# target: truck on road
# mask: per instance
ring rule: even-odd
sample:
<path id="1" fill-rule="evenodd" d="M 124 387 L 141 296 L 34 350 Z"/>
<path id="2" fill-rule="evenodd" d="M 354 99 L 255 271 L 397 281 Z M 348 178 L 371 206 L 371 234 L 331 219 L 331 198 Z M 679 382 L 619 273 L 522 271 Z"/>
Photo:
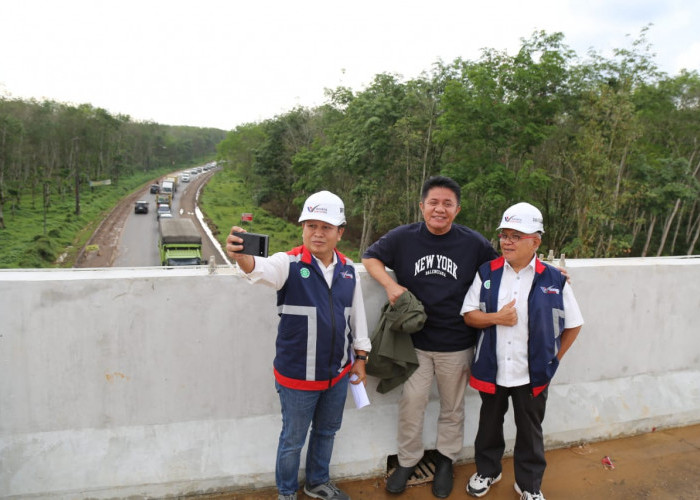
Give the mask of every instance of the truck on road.
<path id="1" fill-rule="evenodd" d="M 174 218 L 170 219 L 160 219 L 159 224 L 159 245 L 161 266 L 185 266 L 207 264 L 202 259 L 202 243 L 201 236 L 194 223 L 190 218 Z"/>
<path id="2" fill-rule="evenodd" d="M 173 191 L 176 192 L 178 188 L 178 182 L 179 184 L 178 176 L 176 175 L 171 175 L 165 178 L 165 180 L 173 183 Z"/>
<path id="3" fill-rule="evenodd" d="M 174 197 L 177 190 L 178 186 L 178 177 L 175 175 L 169 175 L 163 179 L 163 186 L 167 183 L 169 183 L 172 190 L 172 193 Z M 161 192 L 162 190 L 162 185 L 161 187 Z"/>
<path id="4" fill-rule="evenodd" d="M 160 194 L 163 195 L 168 195 L 172 197 L 174 196 L 175 188 L 175 186 L 172 180 L 163 180 L 163 181 L 160 188 Z"/>
<path id="5" fill-rule="evenodd" d="M 163 192 L 156 195 L 156 205 L 166 204 L 170 207 L 172 202 L 172 197 L 171 193 L 169 193 Z"/>

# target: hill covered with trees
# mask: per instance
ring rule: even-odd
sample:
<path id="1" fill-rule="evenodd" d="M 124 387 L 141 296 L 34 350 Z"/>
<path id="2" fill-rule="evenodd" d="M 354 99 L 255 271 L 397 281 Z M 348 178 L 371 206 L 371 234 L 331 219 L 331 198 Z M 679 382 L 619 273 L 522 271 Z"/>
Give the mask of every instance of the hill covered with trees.
<path id="1" fill-rule="evenodd" d="M 420 186 L 429 175 L 442 174 L 453 177 L 463 186 L 462 209 L 457 220 L 493 238 L 502 210 L 518 201 L 529 201 L 543 210 L 546 231 L 543 248 L 553 248 L 572 257 L 603 257 L 692 254 L 697 251 L 700 232 L 700 77 L 695 71 L 669 76 L 657 70 L 644 29 L 629 49 L 619 49 L 608 59 L 592 51 L 583 58 L 566 46 L 563 33 L 534 32 L 515 55 L 485 49 L 478 61 L 457 59 L 449 63 L 437 62 L 431 70 L 405 82 L 398 75 L 380 74 L 361 92 L 341 87 L 327 91 L 328 103 L 316 108 L 299 108 L 267 120 L 238 126 L 218 146 L 219 158 L 251 187 L 256 203 L 284 219 L 295 220 L 304 197 L 317 190 L 328 189 L 343 196 L 351 219 L 347 235 L 355 239 L 360 251 L 393 226 L 421 219 L 418 206 Z"/>
<path id="2" fill-rule="evenodd" d="M 223 130 L 179 126 L 170 126 L 147 122 L 137 122 L 125 115 L 114 115 L 103 109 L 88 104 L 76 105 L 47 101 L 12 99 L 0 96 L 0 230 L 5 226 L 4 212 L 8 209 L 13 210 L 22 205 L 22 196 L 29 195 L 33 203 L 36 197 L 49 207 L 53 197 L 76 196 L 75 212 L 80 213 L 80 192 L 91 184 L 107 181 L 117 185 L 120 178 L 138 172 L 154 172 L 163 167 L 186 164 L 215 153 L 216 145 L 226 136 Z"/>
<path id="3" fill-rule="evenodd" d="M 81 214 L 81 203 L 99 203 L 89 185 L 108 180 L 116 187 L 122 178 L 136 182 L 217 154 L 227 171 L 223 177 L 235 183 L 271 216 L 295 223 L 302 203 L 309 193 L 326 188 L 343 196 L 350 217 L 345 239 L 359 254 L 383 233 L 397 225 L 419 220 L 419 190 L 426 177 L 440 173 L 455 178 L 463 188 L 462 209 L 457 220 L 493 239 L 502 210 L 517 201 L 528 201 L 540 207 L 546 220 L 543 247 L 574 258 L 697 254 L 700 224 L 700 75 L 685 71 L 672 77 L 658 70 L 644 29 L 629 48 L 616 50 L 610 58 L 591 51 L 583 57 L 567 47 L 563 33 L 538 32 L 523 41 L 515 55 L 485 48 L 478 60 L 437 61 L 430 70 L 410 79 L 379 73 L 367 87 L 358 91 L 344 87 L 327 90 L 327 104 L 313 108 L 301 107 L 258 123 L 243 124 L 231 131 L 141 123 L 88 104 L 75 105 L 46 101 L 27 101 L 0 96 L 0 241 L 21 240 L 30 248 L 42 237 L 55 248 L 44 257 L 22 257 L 21 242 L 11 262 L 49 262 L 60 246 L 71 243 L 80 227 L 89 227 L 108 207 L 96 207 L 86 220 Z M 234 215 L 229 196 L 206 197 L 208 208 L 226 220 Z M 33 227 L 6 232 L 24 210 Z"/>
<path id="4" fill-rule="evenodd" d="M 224 130 L 160 125 L 155 123 L 134 121 L 128 116 L 111 114 L 105 110 L 88 104 L 76 105 L 46 101 L 11 99 L 0 95 L 0 249 L 0 267 L 44 267 L 56 265 L 56 258 L 63 253 L 74 254 L 119 200 L 137 187 L 166 173 L 215 156 L 216 146 L 225 136 Z"/>

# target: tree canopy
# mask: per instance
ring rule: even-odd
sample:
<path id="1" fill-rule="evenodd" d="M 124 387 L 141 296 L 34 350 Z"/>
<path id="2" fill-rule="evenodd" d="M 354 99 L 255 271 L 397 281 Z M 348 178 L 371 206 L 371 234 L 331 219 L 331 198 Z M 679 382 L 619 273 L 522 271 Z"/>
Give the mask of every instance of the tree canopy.
<path id="1" fill-rule="evenodd" d="M 405 81 L 397 75 L 380 74 L 360 92 L 341 87 L 327 91 L 328 103 L 315 109 L 298 108 L 260 123 L 248 124 L 231 131 L 217 149 L 227 166 L 241 174 L 257 194 L 256 202 L 287 219 L 295 217 L 305 196 L 320 188 L 336 192 L 344 199 L 350 218 L 346 235 L 356 239 L 361 252 L 379 236 L 397 225 L 419 220 L 420 186 L 429 175 L 450 175 L 462 186 L 462 210 L 457 220 L 492 238 L 504 208 L 520 201 L 528 201 L 543 210 L 546 231 L 543 246 L 573 257 L 603 257 L 690 254 L 696 252 L 700 228 L 700 77 L 695 71 L 669 76 L 657 70 L 643 29 L 630 48 L 616 50 L 610 59 L 593 52 L 582 58 L 567 46 L 562 33 L 534 32 L 514 56 L 486 48 L 477 62 L 458 58 L 450 63 L 437 62 L 430 71 Z"/>
<path id="2" fill-rule="evenodd" d="M 225 137 L 225 132 L 217 129 L 166 126 L 148 122 L 135 122 L 128 116 L 111 114 L 107 111 L 87 104 L 75 105 L 50 101 L 22 100 L 0 96 L 0 229 L 5 227 L 5 211 L 8 205 L 13 210 L 21 205 L 23 196 L 29 193 L 33 204 L 36 196 L 42 197 L 46 210 L 50 207 L 53 196 L 75 196 L 75 214 L 80 214 L 80 192 L 89 186 L 89 182 L 109 180 L 117 185 L 120 177 L 136 172 L 154 171 L 168 165 L 180 165 L 215 153 L 216 145 Z"/>

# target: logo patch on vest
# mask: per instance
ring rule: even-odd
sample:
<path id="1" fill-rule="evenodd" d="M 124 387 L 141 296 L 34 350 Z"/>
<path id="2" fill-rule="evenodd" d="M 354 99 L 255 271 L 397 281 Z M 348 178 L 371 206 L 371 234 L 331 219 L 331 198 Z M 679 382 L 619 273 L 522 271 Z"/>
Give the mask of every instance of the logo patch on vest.
<path id="1" fill-rule="evenodd" d="M 483 285 L 486 290 L 490 289 L 491 284 L 491 280 L 488 280 L 484 282 Z"/>
<path id="2" fill-rule="evenodd" d="M 550 286 L 548 287 L 540 287 L 541 291 L 545 294 L 560 294 L 560 290 L 554 286 Z"/>
<path id="3" fill-rule="evenodd" d="M 340 273 L 341 276 L 346 279 L 354 279 L 354 277 L 351 272 L 346 271 L 344 271 Z"/>
<path id="4" fill-rule="evenodd" d="M 301 268 L 300 271 L 300 276 L 305 279 L 310 277 L 310 273 L 309 269 L 305 268 Z"/>

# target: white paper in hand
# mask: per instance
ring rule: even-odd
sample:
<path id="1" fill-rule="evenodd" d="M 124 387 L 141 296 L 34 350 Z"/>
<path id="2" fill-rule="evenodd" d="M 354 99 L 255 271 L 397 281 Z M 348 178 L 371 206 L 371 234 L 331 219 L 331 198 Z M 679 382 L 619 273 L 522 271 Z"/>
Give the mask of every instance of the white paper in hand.
<path id="1" fill-rule="evenodd" d="M 351 392 L 357 409 L 358 408 L 362 408 L 370 404 L 370 402 L 366 390 L 365 386 L 362 382 L 358 384 L 350 384 Z M 353 373 L 350 377 L 350 382 L 358 379 L 357 375 Z"/>

